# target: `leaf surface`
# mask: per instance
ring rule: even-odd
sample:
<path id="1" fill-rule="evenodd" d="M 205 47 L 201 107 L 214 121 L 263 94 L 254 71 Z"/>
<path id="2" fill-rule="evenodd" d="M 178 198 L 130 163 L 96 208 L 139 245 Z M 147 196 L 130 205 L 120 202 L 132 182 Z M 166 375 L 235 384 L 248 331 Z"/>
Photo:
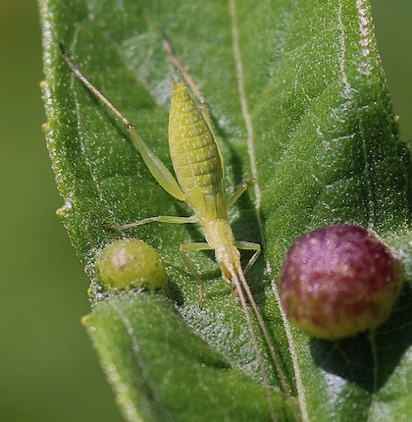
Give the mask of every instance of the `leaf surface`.
<path id="1" fill-rule="evenodd" d="M 198 227 L 151 223 L 123 233 L 104 228 L 103 223 L 122 224 L 157 215 L 190 215 L 188 208 L 165 193 L 148 172 L 121 125 L 73 76 L 58 53 L 59 40 L 84 73 L 134 124 L 147 143 L 171 169 L 168 153 L 167 130 L 171 67 L 162 46 L 161 27 L 207 100 L 225 161 L 225 179 L 230 191 L 247 176 L 255 183 L 229 212 L 237 239 L 262 243 L 264 255 L 248 274 L 248 280 L 269 329 L 291 391 L 281 389 L 279 371 L 267 357 L 278 420 L 334 421 L 399 420 L 412 416 L 410 396 L 411 293 L 408 282 L 391 319 L 374 333 L 334 343 L 310 339 L 289 325 L 279 310 L 276 286 L 283 255 L 298 235 L 327 223 L 355 223 L 375 231 L 402 257 L 408 280 L 411 274 L 411 163 L 408 149 L 400 140 L 377 50 L 368 1 L 243 1 L 175 2 L 115 0 L 65 2 L 61 0 L 42 0 L 46 79 L 43 87 L 48 121 L 45 132 L 57 183 L 66 205 L 58 212 L 92 281 L 93 311 L 84 321 L 127 420 L 200 420 L 269 421 L 268 404 L 242 311 L 229 286 L 224 283 L 212 254 L 194 253 L 192 259 L 206 286 L 204 310 L 198 310 L 198 287 L 179 256 L 178 247 L 183 243 L 204 240 Z M 132 236 L 145 240 L 159 251 L 168 269 L 173 296 L 169 300 L 153 294 L 131 293 L 110 297 L 99 289 L 93 264 L 103 247 L 115 239 Z"/>

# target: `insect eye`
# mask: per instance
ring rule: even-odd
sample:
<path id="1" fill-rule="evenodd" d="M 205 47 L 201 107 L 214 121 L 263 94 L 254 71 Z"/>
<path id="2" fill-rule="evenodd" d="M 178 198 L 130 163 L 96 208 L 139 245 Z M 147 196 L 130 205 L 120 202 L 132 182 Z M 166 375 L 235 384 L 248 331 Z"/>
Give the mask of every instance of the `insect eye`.
<path id="1" fill-rule="evenodd" d="M 102 286 L 108 290 L 126 290 L 130 288 L 144 288 L 148 290 L 168 290 L 168 280 L 165 267 L 157 251 L 141 240 L 135 239 L 122 239 L 114 242 L 109 245 L 103 250 L 98 258 L 96 263 L 98 278 Z"/>

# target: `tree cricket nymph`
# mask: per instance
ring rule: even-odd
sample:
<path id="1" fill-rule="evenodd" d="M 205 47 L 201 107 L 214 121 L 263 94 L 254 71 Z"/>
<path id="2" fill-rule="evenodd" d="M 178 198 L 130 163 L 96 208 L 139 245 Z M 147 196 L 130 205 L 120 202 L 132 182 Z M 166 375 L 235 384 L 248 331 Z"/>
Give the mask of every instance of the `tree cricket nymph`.
<path id="1" fill-rule="evenodd" d="M 204 232 L 205 241 L 182 244 L 179 250 L 182 258 L 200 287 L 201 291 L 200 307 L 202 305 L 202 279 L 196 271 L 189 256 L 191 251 L 213 250 L 224 279 L 235 287 L 254 349 L 262 383 L 264 387 L 270 409 L 270 420 L 277 421 L 265 360 L 265 353 L 259 344 L 258 334 L 262 338 L 270 361 L 277 371 L 284 391 L 288 395 L 290 387 L 276 353 L 265 322 L 246 281 L 245 274 L 256 261 L 261 251 L 260 244 L 248 241 L 240 241 L 235 238 L 228 216 L 228 210 L 247 189 L 247 185 L 244 181 L 233 194 L 228 195 L 225 187 L 223 158 L 215 136 L 209 110 L 196 86 L 171 50 L 170 44 L 164 39 L 165 48 L 172 62 L 179 70 L 182 78 L 175 78 L 172 83 L 172 95 L 169 120 L 169 148 L 174 174 L 169 170 L 144 141 L 137 130 L 131 123 L 77 68 L 61 46 L 62 55 L 75 76 L 103 103 L 124 126 L 149 171 L 162 188 L 177 200 L 184 202 L 191 208 L 193 213 L 190 217 L 161 215 L 155 216 L 146 216 L 138 221 L 112 225 L 111 228 L 123 230 L 151 223 L 188 224 L 198 224 Z M 240 251 L 247 251 L 252 254 L 246 266 L 242 269 Z M 127 285 L 128 281 L 116 276 L 118 283 Z M 113 267 L 109 264 L 109 275 Z"/>

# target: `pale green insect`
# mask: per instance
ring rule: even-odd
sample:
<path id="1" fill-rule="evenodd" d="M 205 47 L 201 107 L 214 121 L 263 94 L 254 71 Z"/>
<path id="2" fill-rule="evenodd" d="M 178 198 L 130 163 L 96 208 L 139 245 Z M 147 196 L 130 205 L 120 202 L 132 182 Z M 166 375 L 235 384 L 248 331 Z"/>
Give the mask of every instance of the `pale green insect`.
<path id="1" fill-rule="evenodd" d="M 124 125 L 151 174 L 168 193 L 177 199 L 185 202 L 192 208 L 194 215 L 189 217 L 171 216 L 155 216 L 125 225 L 111 226 L 117 229 L 126 229 L 153 222 L 182 224 L 197 223 L 203 228 L 206 242 L 184 244 L 179 247 L 183 258 L 201 287 L 202 283 L 187 255 L 186 251 L 214 250 L 216 259 L 225 280 L 234 285 L 242 306 L 256 353 L 263 383 L 268 396 L 272 419 L 276 421 L 269 385 L 268 377 L 264 364 L 263 355 L 260 349 L 257 336 L 247 303 L 250 304 L 270 355 L 275 365 L 284 390 L 289 392 L 289 387 L 278 360 L 264 321 L 251 293 L 244 274 L 255 262 L 261 251 L 260 245 L 256 243 L 236 240 L 228 220 L 227 210 L 247 189 L 246 182 L 242 183 L 232 196 L 227 197 L 223 176 L 224 170 L 222 157 L 212 129 L 212 125 L 208 109 L 201 98 L 202 108 L 198 108 L 183 80 L 173 81 L 169 123 L 169 148 L 176 179 L 145 143 L 134 126 L 86 78 L 82 74 L 62 49 L 63 57 L 73 72 L 86 86 Z M 253 254 L 244 270 L 242 269 L 239 250 L 251 250 Z M 171 60 L 176 64 L 177 59 L 174 55 Z M 170 45 L 166 44 L 166 48 L 170 50 Z"/>

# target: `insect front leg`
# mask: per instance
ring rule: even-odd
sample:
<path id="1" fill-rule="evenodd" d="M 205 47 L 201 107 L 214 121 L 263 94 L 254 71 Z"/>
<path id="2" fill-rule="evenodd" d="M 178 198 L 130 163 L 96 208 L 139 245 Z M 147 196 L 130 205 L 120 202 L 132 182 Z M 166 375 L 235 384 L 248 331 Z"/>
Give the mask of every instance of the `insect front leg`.
<path id="1" fill-rule="evenodd" d="M 259 256 L 261 252 L 261 248 L 260 244 L 244 241 L 236 241 L 235 246 L 240 250 L 247 250 L 254 251 L 253 255 L 252 255 L 247 264 L 244 270 L 245 275 L 249 269 L 253 266 Z"/>
<path id="2" fill-rule="evenodd" d="M 202 309 L 203 307 L 204 295 L 203 282 L 195 268 L 192 262 L 188 256 L 187 252 L 190 251 L 213 250 L 206 242 L 197 242 L 195 243 L 189 243 L 180 245 L 179 250 L 183 260 L 190 271 L 194 277 L 199 287 L 199 308 Z"/>

